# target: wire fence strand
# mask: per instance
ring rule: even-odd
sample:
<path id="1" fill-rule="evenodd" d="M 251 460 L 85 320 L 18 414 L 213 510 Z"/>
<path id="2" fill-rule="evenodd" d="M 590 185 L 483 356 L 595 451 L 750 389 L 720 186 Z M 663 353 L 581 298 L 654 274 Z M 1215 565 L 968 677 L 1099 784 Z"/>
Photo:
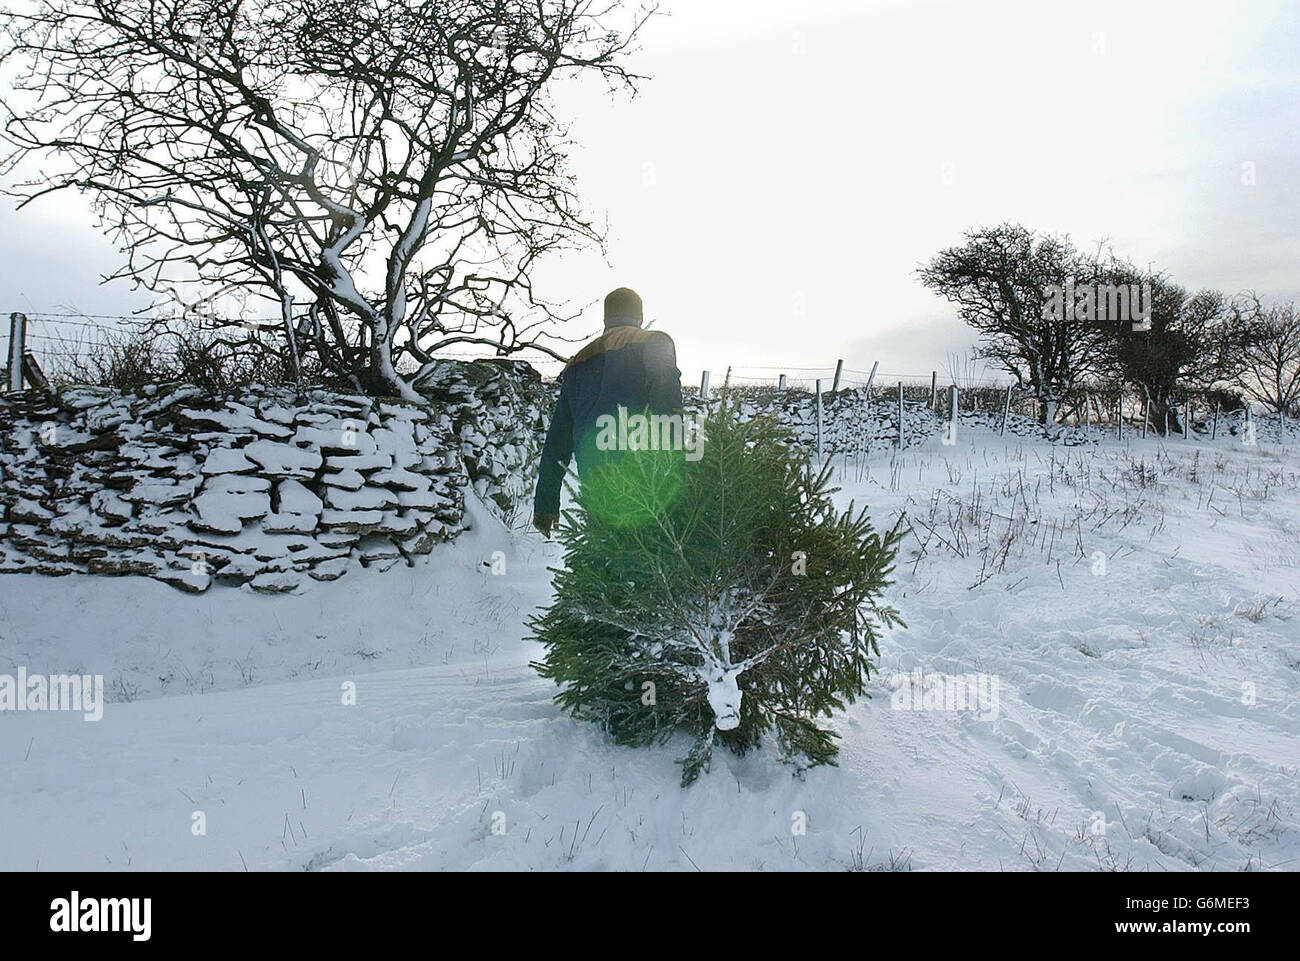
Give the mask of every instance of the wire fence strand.
<path id="1" fill-rule="evenodd" d="M 710 371 L 711 394 L 727 384 L 739 390 L 765 393 L 782 389 L 793 395 L 811 395 L 819 387 L 827 394 L 836 385 L 841 392 L 870 390 L 870 402 L 896 402 L 900 391 L 907 403 L 924 403 L 941 415 L 951 407 L 950 388 L 957 387 L 958 411 L 1008 411 L 1038 417 L 1044 416 L 1043 402 L 1026 389 L 1013 385 L 1008 377 L 989 376 L 982 368 L 957 373 L 951 360 L 944 368 L 923 372 L 840 367 L 840 378 L 835 385 L 836 366 L 815 367 L 764 365 L 732 365 L 724 371 Z M 182 317 L 51 311 L 21 311 L 28 321 L 25 335 L 38 362 L 51 370 L 72 369 L 91 352 L 111 347 L 115 338 L 129 337 L 151 321 L 178 320 Z M 1117 417 L 1128 421 L 1145 416 L 1146 398 L 1136 391 L 1109 384 L 1088 384 L 1060 401 L 1060 412 L 1064 423 L 1115 423 Z M 528 361 L 547 380 L 555 379 L 563 370 L 566 362 L 548 355 L 517 352 L 508 357 Z M 490 359 L 498 355 L 487 352 L 438 352 L 440 358 L 465 361 Z M 7 363 L 9 326 L 0 323 L 0 364 Z M 1205 412 L 1211 399 L 1188 397 Z M 687 384 L 684 389 L 689 394 L 698 395 L 699 387 Z"/>

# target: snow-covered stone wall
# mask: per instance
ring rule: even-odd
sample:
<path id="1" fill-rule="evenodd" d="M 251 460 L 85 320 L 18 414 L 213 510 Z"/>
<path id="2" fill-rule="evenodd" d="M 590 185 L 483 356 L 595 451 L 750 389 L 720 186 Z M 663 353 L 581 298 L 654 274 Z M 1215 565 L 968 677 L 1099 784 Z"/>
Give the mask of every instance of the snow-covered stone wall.
<path id="1" fill-rule="evenodd" d="M 243 585 L 260 592 L 291 592 L 306 578 L 332 581 L 358 566 L 388 567 L 429 551 L 463 529 L 465 487 L 471 484 L 506 517 L 515 512 L 530 487 L 551 394 L 527 364 L 457 364 L 448 362 L 427 384 L 428 406 L 417 406 L 314 390 L 305 392 L 250 388 L 232 396 L 212 397 L 183 384 L 148 387 L 134 393 L 83 387 L 65 389 L 54 399 L 33 391 L 0 397 L 0 572 L 144 574 L 196 593 L 215 583 Z"/>
<path id="2" fill-rule="evenodd" d="M 221 582 L 264 592 L 292 591 L 307 578 L 330 581 L 359 566 L 386 568 L 428 552 L 463 529 L 465 490 L 470 487 L 509 524 L 526 524 L 543 440 L 558 389 L 524 362 L 499 361 L 441 363 L 418 387 L 429 403 L 422 406 L 326 392 L 251 388 L 231 396 L 209 397 L 193 386 L 161 385 L 130 393 L 86 387 L 64 389 L 55 399 L 33 391 L 0 396 L 0 572 L 143 574 L 195 593 Z M 825 397 L 822 448 L 829 453 L 868 453 L 896 446 L 898 405 L 856 390 Z M 805 451 L 816 446 L 816 412 L 811 393 L 752 390 L 742 393 L 741 417 L 772 413 L 789 426 Z M 946 422 L 923 403 L 907 401 L 904 408 L 905 447 L 923 444 L 946 431 Z M 962 411 L 958 428 L 1000 429 L 1001 411 Z M 1110 435 L 1112 428 L 1055 429 L 1057 443 L 1089 443 Z M 1044 427 L 1015 412 L 1008 419 L 1006 435 L 1043 438 Z M 1225 414 L 1216 428 L 1221 438 L 1237 433 L 1241 426 Z M 699 410 L 699 397 L 688 394 L 687 408 Z M 1276 426 L 1261 419 L 1261 439 Z M 1212 432 L 1209 423 L 1196 423 L 1198 435 Z"/>
<path id="3" fill-rule="evenodd" d="M 861 388 L 824 395 L 822 416 L 823 450 L 827 453 L 871 453 L 896 448 L 898 435 L 898 406 L 895 400 L 869 396 L 866 390 Z M 816 446 L 817 422 L 815 397 L 812 393 L 759 388 L 740 390 L 739 416 L 746 418 L 761 415 L 774 416 L 792 431 L 796 444 L 810 453 Z M 947 427 L 947 420 L 930 409 L 927 403 L 905 399 L 903 412 L 904 430 L 904 447 L 914 447 L 943 434 Z M 1044 438 L 1045 429 L 1031 418 L 1013 412 L 1008 418 L 1006 433 L 1010 436 Z M 965 411 L 959 413 L 958 428 L 977 426 L 999 429 L 1002 412 Z M 1082 443 L 1083 433 L 1065 428 L 1060 439 L 1065 443 Z M 687 397 L 687 407 L 700 410 L 698 394 Z"/>
<path id="4" fill-rule="evenodd" d="M 447 361 L 438 365 L 433 374 L 419 385 L 420 392 L 449 417 L 461 458 L 477 493 L 495 506 L 507 523 L 531 517 L 531 501 L 541 449 L 559 388 L 555 382 L 543 382 L 536 370 L 525 362 L 498 360 L 471 364 Z"/>
<path id="5" fill-rule="evenodd" d="M 823 449 L 826 453 L 867 454 L 896 448 L 898 435 L 898 407 L 895 395 L 883 399 L 878 390 L 872 398 L 862 388 L 824 395 L 822 419 Z M 1010 411 L 1003 431 L 1001 409 L 961 409 L 957 421 L 957 434 L 973 429 L 996 432 L 1007 437 L 1046 440 L 1066 447 L 1105 442 L 1117 436 L 1115 424 L 1058 424 L 1049 429 L 1023 413 Z M 1300 421 L 1256 413 L 1250 422 L 1243 411 L 1224 411 L 1216 415 L 1203 405 L 1196 409 L 1190 431 L 1200 440 L 1214 440 L 1220 443 L 1294 444 L 1300 436 Z M 758 388 L 741 389 L 740 416 L 772 415 L 789 427 L 802 450 L 811 451 L 816 447 L 816 402 L 812 393 Z M 909 448 L 949 435 L 946 413 L 933 412 L 926 402 L 904 399 L 904 448 Z M 1139 434 L 1141 425 L 1129 421 L 1124 426 L 1124 437 Z M 688 409 L 700 410 L 698 394 L 687 397 Z M 1154 427 L 1148 432 L 1156 438 Z M 1248 435 L 1254 440 L 1240 441 Z"/>

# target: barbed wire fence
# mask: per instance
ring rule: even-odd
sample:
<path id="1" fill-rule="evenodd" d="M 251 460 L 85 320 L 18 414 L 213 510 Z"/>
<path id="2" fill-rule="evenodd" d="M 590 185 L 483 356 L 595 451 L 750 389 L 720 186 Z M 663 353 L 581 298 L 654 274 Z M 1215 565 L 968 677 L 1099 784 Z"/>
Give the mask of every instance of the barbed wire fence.
<path id="1" fill-rule="evenodd" d="M 835 396 L 847 390 L 867 395 L 871 403 L 895 403 L 901 394 L 905 404 L 922 404 L 940 416 L 951 418 L 953 394 L 951 388 L 956 387 L 957 411 L 1001 413 L 1007 408 L 1008 390 L 1010 394 L 1010 413 L 1033 417 L 1041 415 L 1041 403 L 1027 390 L 1019 389 L 1007 379 L 986 376 L 956 375 L 935 369 L 927 373 L 880 369 L 879 363 L 868 369 L 850 368 L 839 362 L 826 367 L 810 368 L 753 366 L 729 368 L 719 380 L 710 373 L 708 389 L 711 395 L 723 382 L 740 391 L 763 395 L 769 392 Z M 691 392 L 698 397 L 700 390 L 692 387 Z"/>
<path id="2" fill-rule="evenodd" d="M 764 366 L 731 366 L 723 372 L 705 371 L 700 384 L 683 387 L 688 398 L 714 397 L 724 384 L 738 392 L 773 401 L 786 394 L 790 400 L 819 396 L 826 401 L 847 391 L 858 393 L 870 404 L 922 404 L 942 419 L 951 420 L 958 414 L 985 412 L 1005 420 L 1013 414 L 1042 421 L 1045 403 L 1030 390 L 971 369 L 959 370 L 950 362 L 943 371 L 917 372 L 881 370 L 879 361 L 866 368 L 848 367 L 843 359 L 825 367 Z M 78 370 L 89 355 L 133 334 L 151 317 L 64 311 L 11 313 L 9 326 L 0 325 L 0 336 L 4 336 L 5 389 L 21 389 L 22 385 L 40 386 Z M 1106 425 L 1145 433 L 1161 427 L 1150 422 L 1149 401 L 1140 391 L 1111 384 L 1086 384 L 1059 401 L 1056 423 L 1077 426 Z M 1187 396 L 1180 405 L 1178 419 L 1185 434 L 1197 417 L 1219 419 L 1220 400 L 1202 396 Z M 548 381 L 561 375 L 566 362 L 535 351 L 509 357 L 527 361 Z M 493 357 L 489 353 L 448 352 L 437 355 L 452 360 L 481 360 Z M 1244 416 L 1247 422 L 1252 419 L 1247 406 Z M 1285 420 L 1277 414 L 1279 431 Z M 17 360 L 21 376 L 13 371 Z"/>
<path id="3" fill-rule="evenodd" d="M 924 407 L 941 422 L 955 423 L 960 416 L 983 414 L 1004 433 L 1013 414 L 1046 426 L 1048 406 L 1030 387 L 1016 384 L 1009 378 L 995 378 L 958 370 L 963 364 L 950 362 L 944 372 L 933 370 L 927 375 L 880 370 L 878 361 L 868 370 L 847 368 L 841 360 L 824 368 L 728 367 L 722 382 L 767 404 L 810 399 L 819 425 L 827 403 L 855 394 L 869 406 L 882 405 L 897 412 L 900 443 L 906 407 Z M 1156 434 L 1189 438 L 1194 433 L 1215 439 L 1221 432 L 1244 438 L 1243 442 L 1252 446 L 1258 437 L 1289 446 L 1300 439 L 1300 421 L 1279 412 L 1257 414 L 1248 403 L 1226 391 L 1186 392 L 1163 410 L 1163 423 L 1157 423 L 1151 399 L 1144 391 L 1121 383 L 1085 382 L 1057 400 L 1053 427 L 1113 432 L 1115 437 Z M 694 399 L 715 395 L 718 389 L 711 372 L 706 370 L 699 386 L 684 391 Z"/>
<path id="4" fill-rule="evenodd" d="M 26 311 L 10 313 L 10 324 L 0 326 L 0 364 L 4 373 L 4 384 L 11 389 L 9 368 L 10 356 L 13 346 L 32 358 L 46 381 L 66 380 L 68 376 L 84 370 L 84 362 L 98 350 L 108 349 L 140 333 L 143 322 L 183 320 L 182 316 L 159 317 L 63 312 Z M 269 338 L 279 338 L 284 330 L 277 324 L 248 325 L 238 320 L 217 318 L 209 315 L 195 315 L 221 328 L 243 326 L 250 334 L 261 331 Z M 564 361 L 533 351 L 531 356 L 523 357 L 545 378 L 558 376 L 564 365 Z M 438 357 L 453 360 L 479 360 L 491 357 L 489 353 L 439 352 Z M 15 331 L 20 331 L 18 341 L 14 339 Z"/>

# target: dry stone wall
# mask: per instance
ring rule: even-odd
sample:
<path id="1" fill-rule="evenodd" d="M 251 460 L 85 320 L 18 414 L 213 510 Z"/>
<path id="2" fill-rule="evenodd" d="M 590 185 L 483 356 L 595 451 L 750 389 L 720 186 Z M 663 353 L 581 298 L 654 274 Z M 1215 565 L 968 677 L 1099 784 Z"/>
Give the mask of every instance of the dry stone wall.
<path id="1" fill-rule="evenodd" d="M 423 406 L 324 392 L 254 388 L 215 398 L 187 385 L 156 385 L 131 393 L 84 387 L 66 388 L 55 397 L 32 391 L 0 397 L 0 572 L 146 574 L 186 591 L 202 592 L 219 583 L 270 593 L 293 591 L 306 579 L 333 580 L 360 566 L 386 568 L 426 553 L 464 529 L 464 493 L 470 484 L 505 516 L 518 511 L 529 491 L 551 394 L 528 365 L 504 363 L 458 364 L 447 362 L 428 382 L 429 405 Z"/>
<path id="2" fill-rule="evenodd" d="M 201 592 L 216 584 L 244 585 L 259 592 L 291 592 L 307 579 L 334 580 L 359 567 L 388 568 L 429 552 L 464 529 L 464 497 L 471 488 L 509 524 L 526 524 L 542 444 L 558 388 L 522 361 L 440 362 L 417 387 L 429 402 L 422 405 L 326 392 L 250 388 L 228 396 L 210 397 L 191 385 L 158 385 L 130 393 L 87 387 L 67 388 L 54 397 L 33 391 L 0 396 L 0 572 L 135 574 L 152 576 L 183 590 Z M 825 400 L 822 443 L 826 452 L 863 453 L 891 448 L 897 443 L 897 406 L 847 390 Z M 773 414 L 793 429 L 795 442 L 808 451 L 816 445 L 815 407 L 811 394 L 753 391 L 741 398 L 740 417 Z M 905 447 L 924 443 L 943 431 L 943 421 L 922 404 L 905 404 Z M 1042 437 L 1043 427 L 1013 414 L 1006 433 Z M 1000 413 L 961 413 L 962 425 L 998 428 Z M 699 398 L 690 395 L 687 408 L 699 411 Z M 1077 429 L 1066 442 L 1086 440 Z"/>

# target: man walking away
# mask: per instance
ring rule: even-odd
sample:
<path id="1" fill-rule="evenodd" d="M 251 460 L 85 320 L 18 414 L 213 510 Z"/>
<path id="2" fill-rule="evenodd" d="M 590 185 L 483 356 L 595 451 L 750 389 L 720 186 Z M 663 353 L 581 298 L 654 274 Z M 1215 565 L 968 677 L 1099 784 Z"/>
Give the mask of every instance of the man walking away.
<path id="1" fill-rule="evenodd" d="M 606 454 L 595 447 L 596 421 L 602 415 L 616 415 L 619 407 L 660 414 L 678 413 L 684 408 L 674 342 L 665 332 L 642 330 L 643 310 L 642 300 L 631 288 L 618 288 L 606 296 L 604 303 L 604 333 L 578 351 L 561 374 L 561 389 L 543 450 L 534 503 L 534 524 L 547 538 L 558 518 L 561 486 L 571 458 L 576 454 L 579 477 L 587 476 L 604 462 Z"/>

